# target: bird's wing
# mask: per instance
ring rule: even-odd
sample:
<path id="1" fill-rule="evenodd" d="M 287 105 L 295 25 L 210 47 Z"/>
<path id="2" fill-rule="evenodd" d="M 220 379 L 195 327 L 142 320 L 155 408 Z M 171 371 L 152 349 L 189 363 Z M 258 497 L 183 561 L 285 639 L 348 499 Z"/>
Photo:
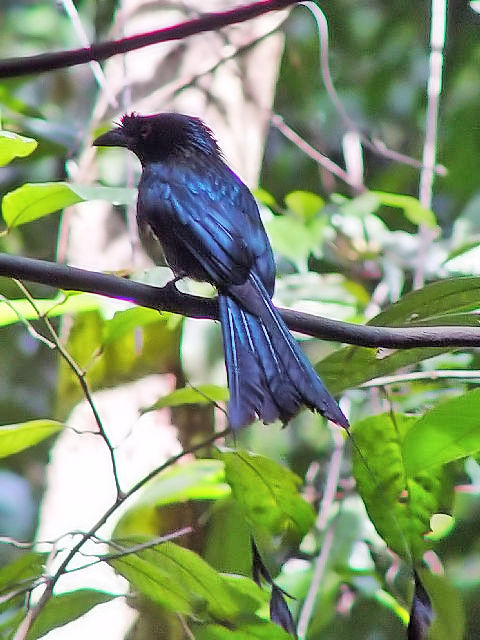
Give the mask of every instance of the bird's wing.
<path id="1" fill-rule="evenodd" d="M 166 166 L 154 167 L 146 174 L 139 192 L 139 214 L 160 239 L 168 259 L 169 248 L 177 253 L 175 260 L 178 265 L 182 257 L 179 253 L 185 250 L 186 267 L 184 271 L 188 275 L 191 270 L 191 257 L 195 259 L 214 284 L 224 288 L 245 282 L 251 270 L 255 270 L 269 290 L 273 285 L 275 269 L 269 243 L 261 222 L 257 206 L 253 197 L 247 188 L 224 164 L 211 167 Z"/>

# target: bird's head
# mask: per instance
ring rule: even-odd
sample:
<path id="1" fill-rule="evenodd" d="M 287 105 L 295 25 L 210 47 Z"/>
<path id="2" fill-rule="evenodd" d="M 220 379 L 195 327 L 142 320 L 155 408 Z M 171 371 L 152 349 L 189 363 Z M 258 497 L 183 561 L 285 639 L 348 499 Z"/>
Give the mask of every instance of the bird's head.
<path id="1" fill-rule="evenodd" d="M 177 113 L 163 113 L 146 116 L 133 113 L 122 117 L 119 125 L 96 138 L 93 142 L 93 146 L 116 146 L 128 148 L 136 154 L 142 163 L 163 161 L 178 157 L 187 156 L 193 153 L 201 153 L 214 156 L 220 155 L 220 151 L 216 141 L 211 131 L 199 118 Z"/>

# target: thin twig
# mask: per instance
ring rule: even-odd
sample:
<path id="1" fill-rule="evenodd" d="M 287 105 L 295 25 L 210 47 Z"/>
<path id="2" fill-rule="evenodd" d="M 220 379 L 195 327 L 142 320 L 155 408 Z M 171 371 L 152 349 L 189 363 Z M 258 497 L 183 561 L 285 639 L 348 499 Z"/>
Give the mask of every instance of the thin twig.
<path id="1" fill-rule="evenodd" d="M 98 428 L 99 434 L 104 441 L 109 451 L 116 490 L 118 498 L 122 495 L 115 458 L 114 449 L 106 432 L 99 414 L 92 397 L 85 375 L 68 351 L 64 347 L 61 342 L 47 315 L 41 313 L 36 304 L 35 300 L 22 282 L 15 280 L 16 284 L 20 289 L 48 330 L 57 350 L 77 378 L 85 398 L 91 410 Z"/>
<path id="2" fill-rule="evenodd" d="M 0 60 L 0 78 L 15 77 L 60 69 L 90 62 L 94 60 L 101 61 L 116 55 L 131 51 L 155 44 L 183 39 L 207 31 L 216 31 L 224 27 L 256 18 L 269 12 L 284 9 L 297 3 L 299 0 L 265 0 L 233 8 L 225 12 L 207 13 L 197 18 L 169 27 L 116 40 L 99 43 L 84 48 L 30 56 Z"/>
<path id="3" fill-rule="evenodd" d="M 439 105 L 442 85 L 443 55 L 446 34 L 447 0 L 432 0 L 431 9 L 431 19 L 429 73 L 427 88 L 427 103 L 425 137 L 423 151 L 423 164 L 420 176 L 419 199 L 422 205 L 431 210 L 436 156 Z M 419 229 L 419 244 L 417 261 L 413 285 L 415 289 L 423 286 L 425 278 L 425 264 L 427 256 L 437 232 L 422 224 Z"/>
<path id="4" fill-rule="evenodd" d="M 480 379 L 480 370 L 445 370 L 441 369 L 437 370 L 421 371 L 381 377 L 372 379 L 360 385 L 361 388 L 367 388 L 407 383 L 423 380 L 454 379 L 461 380 L 467 380 L 473 382 Z"/>
<path id="5" fill-rule="evenodd" d="M 312 579 L 298 620 L 297 631 L 299 640 L 303 640 L 306 636 L 308 628 L 314 609 L 318 593 L 333 543 L 335 526 L 335 519 L 328 525 L 330 508 L 334 500 L 339 480 L 344 448 L 344 438 L 338 429 L 332 427 L 332 434 L 335 446 L 328 469 L 325 488 L 316 523 L 316 527 L 320 533 L 326 532 L 322 542 L 321 551 L 315 561 Z"/>
<path id="6" fill-rule="evenodd" d="M 329 54 L 328 49 L 328 23 L 324 13 L 314 2 L 308 1 L 303 1 L 298 4 L 308 9 L 313 16 L 316 22 L 319 35 L 320 55 L 320 69 L 325 88 L 330 99 L 347 130 L 355 131 L 359 136 L 363 145 L 374 153 L 396 162 L 408 165 L 421 170 L 425 166 L 425 157 L 423 163 L 407 155 L 388 148 L 383 141 L 371 138 L 366 135 L 349 115 L 343 106 L 333 83 L 330 71 L 328 59 Z M 432 170 L 440 175 L 445 175 L 446 171 L 444 166 L 438 165 L 431 163 Z"/>
<path id="7" fill-rule="evenodd" d="M 84 28 L 73 0 L 62 0 L 63 7 L 70 21 L 80 43 L 87 48 L 91 46 L 86 32 Z M 93 75 L 98 85 L 105 95 L 110 106 L 115 108 L 117 104 L 115 97 L 109 89 L 103 70 L 98 61 L 90 61 L 89 65 Z"/>
<path id="8" fill-rule="evenodd" d="M 101 563 L 131 555 L 146 550 L 191 533 L 194 529 L 189 526 L 183 528 L 140 544 L 134 545 L 130 547 L 123 547 L 114 541 L 108 541 L 107 545 L 118 548 L 118 551 L 107 554 L 100 555 L 86 554 L 78 552 L 83 557 L 94 557 L 95 559 L 83 565 L 69 569 L 65 569 L 64 574 L 71 574 L 96 565 Z"/>
<path id="9" fill-rule="evenodd" d="M 68 553 L 53 576 L 48 579 L 45 590 L 42 594 L 36 605 L 29 610 L 12 640 L 26 640 L 27 634 L 34 622 L 45 606 L 53 594 L 53 590 L 60 577 L 64 574 L 69 563 L 81 548 L 98 530 L 119 507 L 123 503 L 157 475 L 177 462 L 183 457 L 199 450 L 209 445 L 230 433 L 231 429 L 229 427 L 217 433 L 169 458 L 168 460 L 141 479 L 128 491 L 120 496 L 104 513 L 101 517 L 91 528 L 88 532 L 84 533 L 82 537 Z"/>

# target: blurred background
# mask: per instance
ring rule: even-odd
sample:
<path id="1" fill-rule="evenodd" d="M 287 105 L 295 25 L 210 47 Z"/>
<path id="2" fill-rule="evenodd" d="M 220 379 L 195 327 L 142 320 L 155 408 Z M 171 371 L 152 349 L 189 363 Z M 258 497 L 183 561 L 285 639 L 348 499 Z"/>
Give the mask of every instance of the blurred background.
<path id="1" fill-rule="evenodd" d="M 365 189 L 419 197 L 419 167 L 424 147 L 431 10 L 429 2 L 339 0 L 322 4 L 329 30 L 328 67 L 344 111 L 356 126 L 355 132 L 327 91 L 321 73 L 318 29 L 312 11 L 305 5 L 183 41 L 156 45 L 94 65 L 0 81 L 0 127 L 38 140 L 36 152 L 1 168 L 1 196 L 26 183 L 57 181 L 134 188 L 139 176 L 138 162 L 120 149 L 92 149 L 91 140 L 125 112 L 151 113 L 174 110 L 201 116 L 215 132 L 228 162 L 257 195 L 276 256 L 278 271 L 276 303 L 338 319 L 364 323 L 411 289 L 420 268 L 426 282 L 451 275 L 479 275 L 480 201 L 478 170 L 480 163 L 480 51 L 478 2 L 449 1 L 444 68 L 438 127 L 438 162 L 447 169 L 435 178 L 432 206 L 437 226 L 426 246 L 415 219 L 404 210 L 367 200 Z M 118 456 L 120 480 L 128 487 L 168 457 L 224 424 L 224 415 L 210 405 L 192 403 L 142 414 L 142 409 L 187 383 L 223 388 L 225 382 L 220 331 L 213 322 L 151 316 L 139 328 L 105 342 L 106 325 L 126 304 L 94 299 L 84 309 L 52 321 L 61 339 L 87 376 Z M 335 540 L 308 632 L 308 638 L 404 638 L 410 591 L 407 568 L 399 567 L 374 529 L 353 486 L 349 447 L 316 416 L 303 412 L 288 429 L 255 425 L 238 436 L 237 444 L 285 464 L 306 481 L 306 497 L 317 508 L 322 498 L 332 453 L 340 449 L 338 490 L 329 507 L 338 512 Z M 103 442 L 71 431 L 0 461 L 0 535 L 22 540 L 53 540 L 69 531 L 88 529 L 115 496 Z M 0 56 L 4 58 L 77 47 L 177 23 L 207 11 L 224 11 L 238 3 L 217 0 L 177 3 L 130 0 L 3 1 L 0 14 Z M 0 251 L 124 274 L 155 285 L 169 281 L 169 270 L 153 263 L 140 247 L 135 228 L 135 205 L 130 193 L 120 205 L 91 199 L 0 235 Z M 94 429 L 76 378 L 59 357 L 28 328 L 10 318 L 0 323 L 0 424 L 54 417 L 83 433 Z M 473 456 L 450 471 L 455 485 L 455 527 L 438 544 L 429 562 L 449 577 L 440 597 L 451 605 L 452 637 L 475 637 L 479 617 L 480 467 Z M 227 503 L 211 513 L 208 499 L 184 501 L 158 512 L 155 534 L 202 521 L 202 533 L 184 544 L 201 553 L 215 568 L 248 574 L 244 538 Z M 101 613 L 86 626 L 78 622 L 50 633 L 48 639 L 95 637 L 123 638 L 184 637 L 176 627 L 166 632 L 144 602 L 123 608 L 118 631 L 119 612 Z M 354 419 L 394 408 L 414 412 L 466 387 L 462 381 L 420 381 L 399 389 L 388 399 L 376 388 L 349 392 L 343 401 Z M 291 605 L 296 614 L 308 590 L 318 541 L 311 533 L 302 540 L 283 540 L 279 548 L 264 540 L 269 564 L 283 586 L 299 599 Z M 478 368 L 478 353 L 470 348 L 440 355 L 434 366 L 447 369 Z M 309 358 L 317 363 L 340 347 L 332 343 L 303 340 Z M 0 278 L 0 310 L 24 296 L 13 281 Z M 406 156 L 406 163 L 358 145 L 360 134 Z M 125 593 L 126 583 L 116 581 L 113 575 L 83 579 Z M 23 552 L 9 544 L 0 545 L 0 562 L 6 564 Z M 27 285 L 33 297 L 55 300 L 56 291 L 37 285 Z M 315 151 L 346 170 L 347 181 L 330 172 Z M 207 286 L 187 281 L 180 286 L 191 293 L 213 295 Z M 118 525 L 118 518 L 104 529 L 107 537 Z M 228 534 L 232 549 L 218 549 Z M 29 327 L 44 331 L 38 320 Z M 417 256 L 427 246 L 421 266 Z M 145 614 L 135 621 L 135 609 Z"/>

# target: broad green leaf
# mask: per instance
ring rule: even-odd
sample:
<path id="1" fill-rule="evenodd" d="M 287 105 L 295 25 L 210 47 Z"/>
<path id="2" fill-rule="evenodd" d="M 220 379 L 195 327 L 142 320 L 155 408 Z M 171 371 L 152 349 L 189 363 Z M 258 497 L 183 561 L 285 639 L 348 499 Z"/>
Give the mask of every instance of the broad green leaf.
<path id="1" fill-rule="evenodd" d="M 130 581 L 132 585 L 146 596 L 170 610 L 186 614 L 207 614 L 214 619 L 233 620 L 245 614 L 245 604 L 250 601 L 250 608 L 253 612 L 258 606 L 257 601 L 242 590 L 236 593 L 230 582 L 226 580 L 194 552 L 170 542 L 166 542 L 153 548 L 119 558 L 109 560 L 110 564 L 120 573 Z"/>
<path id="2" fill-rule="evenodd" d="M 19 452 L 29 447 L 33 446 L 64 428 L 64 424 L 51 420 L 33 420 L 28 422 L 6 425 L 0 427 L 0 459 Z"/>
<path id="3" fill-rule="evenodd" d="M 91 294 L 83 293 L 81 294 L 68 295 L 60 294 L 55 298 L 45 299 L 35 299 L 35 304 L 40 314 L 55 317 L 61 316 L 66 314 L 79 313 L 98 309 L 102 298 Z M 38 314 L 27 299 L 17 299 L 9 300 L 8 303 L 0 298 L 0 326 L 6 326 L 20 321 L 20 317 L 29 320 L 38 319 Z"/>
<path id="4" fill-rule="evenodd" d="M 297 217 L 290 215 L 276 216 L 266 222 L 265 225 L 274 251 L 284 256 L 294 263 L 300 271 L 305 271 L 307 259 L 312 253 L 318 255 L 320 251 L 327 220 L 326 216 L 320 216 L 312 220 L 308 225 Z"/>
<path id="5" fill-rule="evenodd" d="M 421 289 L 408 293 L 387 309 L 370 320 L 368 324 L 376 326 L 413 326 L 420 325 L 426 321 L 435 321 L 439 326 L 445 320 L 445 316 L 455 313 L 473 311 L 480 308 L 480 277 L 459 277 L 441 280 L 427 285 Z"/>
<path id="6" fill-rule="evenodd" d="M 189 404 L 210 404 L 214 402 L 227 402 L 229 395 L 227 387 L 210 384 L 204 384 L 197 387 L 186 387 L 178 389 L 162 397 L 150 407 L 143 409 L 143 413 L 168 407 L 174 407 Z"/>
<path id="7" fill-rule="evenodd" d="M 402 451 L 407 473 L 411 475 L 419 471 L 430 469 L 462 457 L 474 454 L 480 451 L 480 388 L 455 398 L 440 403 L 421 417 L 409 431 L 402 445 Z"/>
<path id="8" fill-rule="evenodd" d="M 423 207 L 417 198 L 407 195 L 392 193 L 388 193 L 380 191 L 371 192 L 376 196 L 383 205 L 402 209 L 406 218 L 414 224 L 418 225 L 422 224 L 432 228 L 436 226 L 437 223 L 435 215 L 431 209 Z"/>
<path id="9" fill-rule="evenodd" d="M 451 350 L 450 348 L 419 348 L 388 351 L 383 352 L 376 349 L 355 346 L 353 347 L 346 347 L 335 352 L 316 364 L 316 369 L 324 381 L 329 391 L 335 395 L 347 389 L 356 387 L 368 381 L 381 376 L 388 375 L 403 367 L 414 364 Z"/>
<path id="10" fill-rule="evenodd" d="M 112 319 L 105 322 L 103 329 L 103 346 L 112 342 L 120 338 L 127 333 L 137 328 L 146 326 L 156 322 L 161 322 L 165 323 L 175 321 L 179 321 L 181 317 L 175 314 L 164 312 L 160 313 L 156 310 L 140 307 L 135 307 L 116 312 Z"/>
<path id="11" fill-rule="evenodd" d="M 288 193 L 284 199 L 288 209 L 296 214 L 305 221 L 310 221 L 318 214 L 325 204 L 323 199 L 315 193 L 299 190 Z"/>
<path id="12" fill-rule="evenodd" d="M 285 534 L 296 537 L 303 537 L 313 524 L 314 518 L 314 513 L 311 505 L 304 500 L 299 493 L 299 488 L 302 483 L 301 479 L 288 469 L 268 458 L 245 451 L 223 451 L 216 454 L 225 464 L 226 481 L 231 485 L 233 496 L 239 504 L 244 512 L 246 518 L 254 525 L 260 526 L 274 535 Z"/>
<path id="13" fill-rule="evenodd" d="M 0 130 L 0 166 L 3 166 L 9 163 L 16 157 L 25 157 L 31 154 L 36 148 L 38 144 L 36 140 L 8 131 Z"/>
<path id="14" fill-rule="evenodd" d="M 413 474 L 407 474 L 402 454 L 402 444 L 407 433 L 416 423 L 416 417 L 399 414 L 380 414 L 355 423 L 352 428 L 352 435 L 355 441 L 353 469 L 359 493 L 364 501 L 369 516 L 378 532 L 382 536 L 389 547 L 409 562 L 419 562 L 431 542 L 424 537 L 430 530 L 430 517 L 450 502 L 452 494 L 448 481 L 442 469 L 426 471 L 420 470 Z"/>
<path id="15" fill-rule="evenodd" d="M 133 589 L 141 593 L 157 604 L 178 614 L 190 615 L 205 608 L 205 602 L 194 593 L 190 593 L 186 584 L 178 580 L 179 567 L 175 576 L 169 572 L 168 567 L 163 564 L 163 557 L 159 555 L 155 560 L 145 559 L 145 552 L 139 552 L 108 560 L 109 564 L 130 583 Z"/>
<path id="16" fill-rule="evenodd" d="M 33 583 L 37 578 L 43 574 L 48 554 L 35 552 L 29 552 L 23 554 L 11 563 L 3 566 L 0 572 L 0 594 L 4 595 L 11 590 L 13 591 L 20 587 Z"/>
<path id="17" fill-rule="evenodd" d="M 135 190 L 123 188 L 70 184 L 65 182 L 48 182 L 44 183 L 27 183 L 5 195 L 2 201 L 2 214 L 6 224 L 10 228 L 27 223 L 77 203 L 89 200 L 106 200 L 115 204 L 130 204 L 135 198 Z"/>
<path id="18" fill-rule="evenodd" d="M 141 534 L 155 536 L 170 531 L 169 526 L 162 526 L 165 519 L 167 525 L 171 514 L 163 511 L 161 507 L 190 500 L 215 500 L 227 497 L 231 491 L 229 485 L 225 483 L 224 465 L 221 461 L 209 459 L 198 459 L 185 464 L 178 464 L 163 472 L 147 485 L 144 491 L 139 498 L 121 517 L 115 528 L 113 537 L 123 537 Z"/>
<path id="19" fill-rule="evenodd" d="M 212 567 L 219 571 L 250 576 L 252 570 L 251 531 L 239 503 L 235 500 L 230 496 L 216 502 L 211 508 L 208 523 L 208 529 L 205 539 L 205 547 L 203 551 L 203 556 Z M 227 539 L 229 544 L 224 544 Z"/>
<path id="20" fill-rule="evenodd" d="M 33 624 L 27 635 L 27 640 L 35 640 L 43 636 L 54 629 L 64 625 L 79 618 L 97 605 L 107 602 L 117 597 L 115 595 L 91 589 L 81 589 L 76 591 L 57 595 L 50 599 Z"/>

